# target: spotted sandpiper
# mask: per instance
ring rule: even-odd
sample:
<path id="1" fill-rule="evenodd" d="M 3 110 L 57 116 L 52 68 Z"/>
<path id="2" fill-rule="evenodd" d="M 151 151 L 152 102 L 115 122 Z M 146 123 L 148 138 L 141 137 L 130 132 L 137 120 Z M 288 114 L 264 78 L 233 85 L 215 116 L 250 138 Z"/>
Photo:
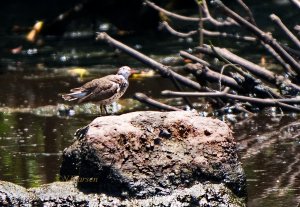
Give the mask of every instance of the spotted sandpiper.
<path id="1" fill-rule="evenodd" d="M 95 102 L 100 104 L 101 113 L 104 107 L 104 109 L 107 114 L 106 105 L 111 104 L 120 98 L 125 92 L 129 85 L 128 77 L 130 76 L 131 72 L 131 68 L 127 66 L 123 66 L 118 70 L 117 74 L 113 75 L 108 75 L 104 77 L 96 79 L 86 83 L 82 87 L 74 88 L 69 91 L 72 93 L 64 94 L 63 93 L 62 98 L 67 101 L 73 101 L 77 100 L 79 103 L 90 102 Z"/>

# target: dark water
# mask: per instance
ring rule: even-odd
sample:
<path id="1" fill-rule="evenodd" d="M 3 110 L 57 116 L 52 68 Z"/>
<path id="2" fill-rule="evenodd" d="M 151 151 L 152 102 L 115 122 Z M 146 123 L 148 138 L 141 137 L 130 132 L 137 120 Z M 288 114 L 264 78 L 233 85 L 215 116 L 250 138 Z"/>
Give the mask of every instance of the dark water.
<path id="1" fill-rule="evenodd" d="M 0 180 L 10 181 L 26 187 L 32 187 L 58 180 L 59 168 L 63 149 L 72 143 L 74 131 L 79 128 L 91 122 L 96 116 L 90 108 L 94 106 L 87 105 L 79 109 L 76 115 L 71 117 L 61 116 L 58 111 L 63 102 L 58 94 L 66 92 L 71 88 L 76 87 L 91 79 L 115 72 L 118 66 L 127 65 L 140 69 L 148 68 L 124 54 L 115 51 L 104 44 L 95 42 L 92 31 L 88 30 L 84 32 L 69 32 L 64 38 L 56 39 L 46 39 L 46 45 L 40 46 L 27 44 L 23 45 L 22 52 L 13 56 L 9 51 L 21 44 L 23 36 L 18 34 L 12 34 L 8 31 L 1 30 L 0 87 Z M 236 138 L 242 163 L 247 174 L 248 190 L 248 205 L 252 207 L 261 206 L 297 206 L 300 200 L 300 139 L 298 135 L 300 124 L 296 115 L 281 115 L 269 113 L 271 115 L 260 115 L 253 117 L 249 117 L 237 122 L 231 122 L 237 117 L 228 117 L 224 119 L 232 126 Z M 123 41 L 149 55 L 155 59 L 160 60 L 171 54 L 177 56 L 178 50 L 195 46 L 195 41 L 167 37 L 159 34 L 145 34 L 141 36 L 118 37 Z M 123 113 L 138 110 L 149 109 L 132 99 L 134 92 L 142 92 L 154 98 L 161 98 L 160 91 L 166 89 L 175 89 L 170 81 L 162 78 L 158 74 L 148 77 L 131 79 L 128 91 L 119 102 L 121 109 L 118 113 Z M 264 7 L 253 4 L 255 15 L 261 20 L 260 25 L 269 24 L 266 17 Z M 83 67 L 89 74 L 83 75 L 83 77 L 75 76 L 69 71 L 76 67 Z M 256 50 L 251 46 L 247 46 L 242 43 L 237 46 L 239 53 Z M 254 51 L 252 55 L 247 53 L 247 58 L 258 61 L 259 57 Z M 291 12 L 286 18 L 291 17 L 294 21 L 295 14 Z M 214 39 L 215 43 L 222 43 L 223 39 Z M 176 104 L 181 104 L 180 100 L 172 101 Z M 267 12 L 271 14 L 270 8 Z M 231 44 L 230 41 L 224 44 Z"/>

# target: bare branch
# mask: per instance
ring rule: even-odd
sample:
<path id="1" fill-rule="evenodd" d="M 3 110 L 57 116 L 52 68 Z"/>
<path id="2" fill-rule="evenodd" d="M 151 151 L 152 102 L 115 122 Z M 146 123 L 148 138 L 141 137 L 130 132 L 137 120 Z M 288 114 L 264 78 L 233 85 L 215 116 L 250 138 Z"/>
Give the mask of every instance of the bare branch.
<path id="1" fill-rule="evenodd" d="M 198 34 L 198 30 L 197 32 L 196 30 L 185 33 L 179 32 L 174 29 L 165 21 L 161 23 L 160 24 L 159 28 L 161 29 L 165 29 L 170 33 L 175 36 L 183 38 L 189 37 L 194 35 Z"/>
<path id="2" fill-rule="evenodd" d="M 250 22 L 255 25 L 256 25 L 256 23 L 252 12 L 249 8 L 243 1 L 244 0 L 236 0 L 247 13 L 250 19 Z"/>
<path id="3" fill-rule="evenodd" d="M 300 74 L 300 63 L 299 63 L 288 53 L 282 47 L 277 41 L 268 34 L 264 32 L 254 25 L 247 21 L 239 15 L 230 9 L 226 6 L 219 0 L 215 0 L 214 3 L 220 8 L 228 15 L 234 19 L 236 21 L 247 28 L 249 30 L 265 43 L 270 45 L 288 64 L 292 66 L 292 68 L 298 73 L 296 74 Z"/>
<path id="4" fill-rule="evenodd" d="M 165 15 L 181 20 L 186 21 L 199 22 L 200 19 L 196 17 L 188 17 L 174 13 L 166 10 L 158 6 L 154 3 L 150 1 L 148 1 L 146 0 L 144 3 L 154 9 L 165 14 Z M 208 18 L 203 18 L 202 21 L 206 21 L 207 19 Z"/>
<path id="5" fill-rule="evenodd" d="M 201 88 L 200 84 L 185 77 L 171 70 L 171 68 L 164 65 L 160 63 L 133 49 L 109 36 L 107 33 L 103 32 L 102 33 L 98 33 L 96 40 L 102 40 L 106 42 L 116 48 L 117 48 L 133 57 L 134 58 L 142 62 L 152 68 L 158 71 L 162 76 L 175 79 L 179 82 L 189 87 L 199 91 L 204 90 L 206 89 L 202 87 Z"/>
<path id="6" fill-rule="evenodd" d="M 300 104 L 300 99 L 264 99 L 251 97 L 236 95 L 231 94 L 222 92 L 180 92 L 172 91 L 164 90 L 166 91 L 162 91 L 162 95 L 180 97 L 184 97 L 182 96 L 189 97 L 215 97 L 231 99 L 246 102 L 252 103 L 257 105 L 266 106 L 276 106 L 291 111 L 295 111 L 300 112 L 300 108 L 295 106 L 289 105 L 286 103 L 291 103 L 296 104 L 294 103 Z"/>
<path id="7" fill-rule="evenodd" d="M 271 14 L 270 17 L 280 28 L 289 38 L 300 50 L 300 42 L 298 38 L 286 27 L 279 17 L 274 14 Z"/>
<path id="8" fill-rule="evenodd" d="M 202 30 L 203 34 L 206 36 L 213 37 L 217 37 L 232 38 L 237 40 L 241 40 L 245 41 L 254 42 L 258 40 L 254 37 L 246 36 L 241 36 L 237 34 L 230 34 L 223 32 L 211 31 L 203 29 Z M 195 35 L 196 35 L 200 32 L 196 31 L 196 30 L 185 33 L 179 32 L 172 28 L 168 23 L 164 21 L 160 24 L 160 28 L 163 29 L 163 28 L 165 29 L 173 35 L 184 38 L 189 37 Z"/>
<path id="9" fill-rule="evenodd" d="M 223 84 L 227 86 L 231 87 L 236 90 L 243 91 L 243 88 L 232 78 L 223 74 L 210 70 L 208 67 L 204 66 L 205 67 L 201 66 L 198 62 L 198 64 L 187 64 L 186 66 L 190 72 L 191 72 L 196 75 L 195 76 L 199 78 L 203 78 L 205 80 L 212 82 L 216 82 L 220 81 Z"/>
<path id="10" fill-rule="evenodd" d="M 215 71 L 220 71 L 220 70 L 216 68 L 216 67 L 205 61 L 201 59 L 200 58 L 193 55 L 185 51 L 180 51 L 180 56 L 191 60 L 195 62 L 197 62 L 203 65 L 211 68 Z"/>
<path id="11" fill-rule="evenodd" d="M 222 48 L 214 47 L 214 51 L 215 50 L 223 57 L 231 62 L 235 63 L 241 66 L 246 69 L 253 74 L 272 84 L 277 85 L 282 84 L 292 88 L 293 89 L 297 91 L 300 91 L 300 86 L 297 85 L 292 83 L 288 80 L 282 76 L 277 75 L 274 73 L 260 66 L 253 63 L 234 54 L 227 50 L 228 49 Z M 196 52 L 200 52 L 206 54 L 219 58 L 214 52 L 208 45 L 204 45 L 204 47 L 203 48 L 197 47 L 195 49 Z"/>
<path id="12" fill-rule="evenodd" d="M 161 110 L 174 111 L 183 111 L 183 110 L 176 107 L 172 106 L 162 103 L 150 98 L 144 94 L 142 93 L 135 93 L 134 98 L 141 102 L 146 104 L 152 106 Z"/>
<path id="13" fill-rule="evenodd" d="M 214 47 L 214 51 L 215 49 L 219 55 L 220 54 L 223 57 L 231 62 L 235 63 L 243 67 L 255 75 L 256 75 L 263 78 L 262 79 L 266 80 L 270 82 L 275 83 L 276 79 L 275 81 L 276 76 L 274 73 L 260 66 L 253 63 L 234 54 L 225 48 Z M 195 52 L 199 52 L 210 55 L 215 57 L 216 55 L 212 49 L 207 45 L 203 45 L 205 46 L 203 48 L 197 47 L 195 48 Z"/>
<path id="14" fill-rule="evenodd" d="M 296 25 L 294 28 L 294 30 L 295 30 L 299 32 L 300 32 L 300 25 Z"/>
<path id="15" fill-rule="evenodd" d="M 218 37 L 231 38 L 233 39 L 246 41 L 253 42 L 257 41 L 258 40 L 254 37 L 248 36 L 241 36 L 238 34 L 231 34 L 223 32 L 219 32 L 206 30 L 203 30 L 204 35 L 212 37 Z"/>
<path id="16" fill-rule="evenodd" d="M 227 19 L 223 21 L 219 21 L 213 18 L 210 13 L 209 10 L 206 0 L 202 0 L 203 6 L 203 12 L 205 17 L 206 15 L 207 21 L 208 21 L 212 24 L 219 27 L 222 26 L 231 26 L 233 25 L 238 26 L 239 24 L 234 20 L 230 18 L 227 18 Z"/>
<path id="17" fill-rule="evenodd" d="M 272 88 L 266 85 L 260 80 L 256 78 L 255 78 L 249 74 L 242 73 L 243 76 L 240 78 L 238 78 L 231 73 L 229 74 L 232 74 L 233 78 L 223 74 L 222 70 L 221 73 L 212 71 L 207 67 L 205 65 L 204 68 L 198 63 L 199 64 L 187 64 L 186 67 L 198 78 L 216 82 L 217 81 L 222 84 L 230 87 L 241 92 L 252 92 L 259 95 L 259 96 L 277 98 L 282 98 L 282 96 Z M 233 67 L 232 63 L 229 63 L 224 66 L 229 66 Z"/>
<path id="18" fill-rule="evenodd" d="M 294 76 L 298 75 L 292 70 L 291 66 L 284 61 L 272 47 L 262 41 L 261 42 L 261 43 L 263 46 L 273 57 L 287 72 L 293 76 Z"/>

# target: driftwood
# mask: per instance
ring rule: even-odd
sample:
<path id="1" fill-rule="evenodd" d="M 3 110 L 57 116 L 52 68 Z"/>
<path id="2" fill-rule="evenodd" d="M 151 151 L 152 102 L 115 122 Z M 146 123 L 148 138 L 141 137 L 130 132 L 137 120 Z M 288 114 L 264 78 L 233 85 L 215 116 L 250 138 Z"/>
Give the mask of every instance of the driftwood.
<path id="1" fill-rule="evenodd" d="M 103 32 L 99 33 L 96 39 L 97 40 L 102 40 L 106 42 L 116 48 L 117 48 L 133 57 L 159 72 L 162 76 L 166 77 L 173 78 L 179 82 L 189 87 L 199 91 L 203 90 L 205 89 L 200 86 L 200 84 L 177 73 L 172 70 L 171 67 L 164 66 L 164 65 L 133 49 L 109 36 L 107 33 Z"/>
<path id="2" fill-rule="evenodd" d="M 279 94 L 273 89 L 267 86 L 261 81 L 260 81 L 249 74 L 241 73 L 243 74 L 238 74 L 238 75 L 232 72 L 228 72 L 232 77 L 225 75 L 221 73 L 215 72 L 211 70 L 207 67 L 205 66 L 203 67 L 199 64 L 187 64 L 186 66 L 188 70 L 194 74 L 198 79 L 203 79 L 207 80 L 211 82 L 218 82 L 220 86 L 220 92 L 221 90 L 221 85 L 229 86 L 233 89 L 243 93 L 250 92 L 252 92 L 262 97 L 266 98 L 270 97 L 275 98 L 281 98 L 283 97 Z M 226 66 L 230 66 L 232 65 L 228 65 Z"/>
<path id="3" fill-rule="evenodd" d="M 241 0 L 236 0 L 237 3 L 246 13 L 248 17 L 244 18 L 226 6 L 219 0 L 215 0 L 213 4 L 223 11 L 225 18 L 224 20 L 218 20 L 211 15 L 206 0 L 201 1 L 197 1 L 199 12 L 199 17 L 189 17 L 177 14 L 166 10 L 162 8 L 150 1 L 146 0 L 144 4 L 176 20 L 198 23 L 198 28 L 194 28 L 187 32 L 181 32 L 176 29 L 176 22 L 172 22 L 172 26 L 166 20 L 160 24 L 160 28 L 167 30 L 170 34 L 182 38 L 193 36 L 199 37 L 200 46 L 185 51 L 181 50 L 179 53 L 182 58 L 191 60 L 193 63 L 186 64 L 184 67 L 187 71 L 193 74 L 197 82 L 174 71 L 172 67 L 163 64 L 156 61 L 126 45 L 118 41 L 105 33 L 99 33 L 96 39 L 104 41 L 159 72 L 164 77 L 171 79 L 178 91 L 162 91 L 163 96 L 174 96 L 183 98 L 188 105 L 193 109 L 193 104 L 187 97 L 203 97 L 209 100 L 209 102 L 215 109 L 215 113 L 230 113 L 234 111 L 240 113 L 250 113 L 257 112 L 257 108 L 274 107 L 285 111 L 300 112 L 300 99 L 296 97 L 300 92 L 299 80 L 300 72 L 299 51 L 282 44 L 272 37 L 270 33 L 265 32 L 257 26 L 253 14 L 247 5 Z M 278 74 L 235 54 L 228 49 L 216 46 L 202 44 L 204 37 L 232 38 L 238 41 L 243 41 L 247 44 L 254 44 L 263 46 L 266 50 L 286 71 L 285 75 Z M 144 94 L 136 93 L 135 98 L 144 103 L 162 110 L 182 110 L 182 109 L 164 104 L 150 98 Z M 272 19 L 298 48 L 300 44 L 298 39 L 282 22 L 277 16 L 271 15 Z M 232 27 L 233 25 L 235 29 L 243 28 L 250 32 L 253 36 L 228 34 L 228 30 L 222 32 L 222 28 Z M 222 61 L 217 64 L 205 59 L 203 59 L 208 56 L 217 58 Z M 208 30 L 204 28 L 207 24 L 215 26 L 216 31 Z M 182 85 L 194 90 L 193 92 L 183 92 Z M 213 105 L 212 100 L 217 100 L 218 105 Z"/>
<path id="4" fill-rule="evenodd" d="M 240 91 L 244 91 L 242 87 L 236 82 L 236 80 L 223 74 L 213 71 L 206 66 L 202 67 L 202 65 L 198 64 L 187 64 L 186 66 L 188 70 L 194 74 L 197 78 L 199 78 L 212 82 L 220 82 L 220 84 L 228 86 L 236 90 Z"/>
<path id="5" fill-rule="evenodd" d="M 298 38 L 285 26 L 279 17 L 274 14 L 271 14 L 270 17 L 279 27 L 289 38 L 300 50 L 300 42 Z"/>
<path id="6" fill-rule="evenodd" d="M 245 69 L 262 79 L 274 85 L 278 85 L 282 84 L 287 86 L 293 89 L 293 90 L 300 91 L 300 86 L 292 83 L 284 77 L 276 74 L 266 69 L 247 60 L 236 55 L 224 48 L 213 47 L 215 51 L 216 50 L 218 54 L 215 53 L 212 48 L 207 45 L 204 45 L 204 47 L 198 47 L 194 48 L 195 52 L 199 52 L 219 58 L 218 55 L 219 54 L 224 58 L 228 60 L 233 63 L 237 64 L 241 66 Z"/>
<path id="7" fill-rule="evenodd" d="M 134 98 L 141 102 L 151 106 L 157 108 L 161 110 L 174 111 L 181 111 L 183 110 L 176 107 L 165 104 L 151 98 L 150 98 L 144 94 L 142 93 L 135 93 Z"/>
<path id="8" fill-rule="evenodd" d="M 237 95 L 221 92 L 180 92 L 172 91 L 164 90 L 166 91 L 162 91 L 162 95 L 180 97 L 184 97 L 182 96 L 189 97 L 215 97 L 232 99 L 241 101 L 246 102 L 254 103 L 254 104 L 262 106 L 276 106 L 289 111 L 293 111 L 300 112 L 300 108 L 290 105 L 286 104 L 289 103 L 294 103 L 300 104 L 300 99 L 263 99 L 244 96 Z"/>
<path id="9" fill-rule="evenodd" d="M 284 60 L 290 65 L 292 66 L 292 67 L 299 76 L 300 72 L 300 63 L 297 62 L 272 36 L 266 33 L 254 25 L 247 21 L 239 15 L 230 9 L 226 6 L 219 0 L 215 0 L 214 3 L 216 5 L 226 14 L 232 18 L 236 21 L 241 25 L 242 25 L 250 31 L 265 43 L 270 45 L 281 57 Z"/>
<path id="10" fill-rule="evenodd" d="M 254 37 L 248 36 L 241 36 L 237 34 L 230 34 L 225 32 L 211 31 L 204 29 L 201 30 L 204 36 L 211 37 L 220 37 L 229 38 L 242 41 L 245 41 L 254 42 L 258 40 Z M 199 31 L 195 30 L 190 31 L 186 33 L 180 32 L 177 31 L 173 28 L 165 21 L 160 24 L 160 29 L 165 29 L 170 33 L 173 35 L 184 38 L 194 36 L 199 34 Z"/>
<path id="11" fill-rule="evenodd" d="M 220 26 L 229 26 L 236 25 L 237 27 L 238 23 L 236 21 L 228 17 L 225 21 L 219 21 L 212 17 L 209 11 L 209 10 L 206 0 L 202 0 L 203 11 L 204 15 L 207 19 L 207 21 L 208 21 L 215 26 L 219 27 Z"/>
<path id="12" fill-rule="evenodd" d="M 177 14 L 166 10 L 158 6 L 154 3 L 150 1 L 145 1 L 144 3 L 154 9 L 165 14 L 166 15 L 174 18 L 180 20 L 184 21 L 199 22 L 200 19 L 196 17 L 189 17 Z M 207 19 L 208 18 L 203 18 L 202 21 L 206 21 Z"/>

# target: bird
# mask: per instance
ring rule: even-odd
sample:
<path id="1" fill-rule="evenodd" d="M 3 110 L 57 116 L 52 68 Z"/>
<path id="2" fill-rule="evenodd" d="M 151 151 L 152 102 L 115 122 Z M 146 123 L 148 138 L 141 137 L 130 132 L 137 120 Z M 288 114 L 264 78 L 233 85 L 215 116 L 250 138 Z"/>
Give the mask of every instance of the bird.
<path id="1" fill-rule="evenodd" d="M 106 105 L 111 104 L 119 99 L 126 91 L 129 85 L 128 79 L 132 72 L 132 69 L 128 66 L 121 66 L 116 75 L 108 75 L 101 78 L 95 79 L 86 83 L 81 87 L 70 89 L 70 93 L 62 94 L 62 98 L 67 101 L 77 101 L 78 103 L 91 102 L 99 103 L 101 112 L 102 113 L 104 108 L 107 115 Z"/>

